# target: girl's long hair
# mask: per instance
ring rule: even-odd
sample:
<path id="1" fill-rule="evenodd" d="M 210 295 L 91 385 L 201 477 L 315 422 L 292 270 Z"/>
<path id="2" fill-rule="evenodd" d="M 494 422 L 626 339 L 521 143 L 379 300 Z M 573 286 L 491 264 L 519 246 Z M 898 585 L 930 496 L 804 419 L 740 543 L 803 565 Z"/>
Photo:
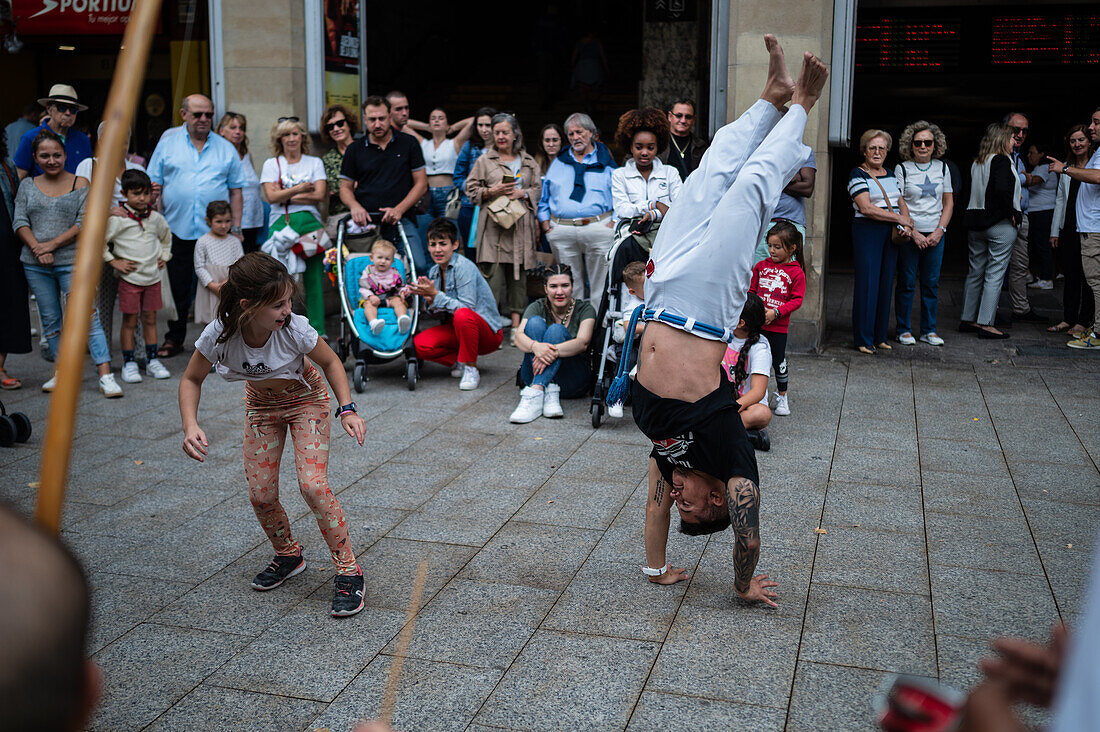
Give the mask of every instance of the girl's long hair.
<path id="1" fill-rule="evenodd" d="M 991 157 L 998 154 L 1008 154 L 1011 149 L 1011 129 L 1006 125 L 999 123 L 993 123 L 988 125 L 981 141 L 975 161 L 979 164 L 983 164 Z"/>
<path id="2" fill-rule="evenodd" d="M 218 317 L 222 325 L 222 331 L 216 342 L 224 343 L 239 333 L 242 327 L 252 321 L 259 310 L 279 300 L 289 291 L 296 295 L 296 283 L 283 264 L 266 253 L 254 252 L 245 255 L 229 267 L 227 279 L 221 289 L 218 310 Z M 241 304 L 243 299 L 248 301 L 247 307 Z"/>
<path id="3" fill-rule="evenodd" d="M 734 390 L 739 391 L 747 375 L 747 368 L 750 350 L 760 339 L 765 317 L 765 307 L 761 298 L 754 294 L 748 293 L 741 315 L 741 319 L 745 324 L 745 328 L 748 332 L 745 342 L 740 350 L 733 374 Z"/>
<path id="4" fill-rule="evenodd" d="M 805 270 L 803 263 L 803 237 L 796 227 L 792 223 L 785 221 L 778 221 L 768 232 L 766 238 L 773 236 L 777 236 L 788 251 L 792 251 L 796 262 L 799 266 Z"/>

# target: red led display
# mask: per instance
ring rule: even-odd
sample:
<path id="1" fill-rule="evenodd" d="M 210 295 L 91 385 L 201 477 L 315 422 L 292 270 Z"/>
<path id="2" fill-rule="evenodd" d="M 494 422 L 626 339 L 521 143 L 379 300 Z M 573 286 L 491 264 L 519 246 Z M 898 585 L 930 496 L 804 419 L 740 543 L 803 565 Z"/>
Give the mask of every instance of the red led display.
<path id="1" fill-rule="evenodd" d="M 960 37 L 959 22 L 951 19 L 932 19 L 916 21 L 909 19 L 881 18 L 876 20 L 858 24 L 856 38 L 856 68 L 862 70 L 888 70 L 937 71 L 958 65 Z"/>
<path id="2" fill-rule="evenodd" d="M 994 65 L 1028 66 L 1091 65 L 1100 63 L 1100 15 L 1083 14 L 1074 16 L 1001 16 L 992 18 L 991 61 Z"/>

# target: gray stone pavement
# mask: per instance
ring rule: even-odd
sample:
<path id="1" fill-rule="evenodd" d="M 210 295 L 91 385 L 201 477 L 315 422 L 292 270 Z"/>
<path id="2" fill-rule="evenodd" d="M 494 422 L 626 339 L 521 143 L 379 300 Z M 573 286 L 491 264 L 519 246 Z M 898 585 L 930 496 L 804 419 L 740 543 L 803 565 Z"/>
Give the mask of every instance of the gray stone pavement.
<path id="1" fill-rule="evenodd" d="M 415 394 L 404 389 L 399 364 L 378 368 L 359 402 L 372 430 L 363 450 L 346 437 L 335 438 L 329 478 L 343 505 L 366 579 L 367 609 L 351 620 L 329 618 L 333 571 L 317 527 L 296 489 L 292 464 L 283 464 L 283 502 L 306 549 L 310 569 L 271 593 L 256 593 L 247 585 L 272 554 L 246 497 L 241 465 L 242 387 L 210 378 L 204 391 L 200 420 L 211 440 L 211 458 L 201 466 L 182 454 L 175 394 L 178 379 L 127 386 L 125 398 L 106 402 L 85 378 L 62 535 L 85 562 L 95 592 L 91 650 L 106 674 L 106 694 L 93 730 L 173 729 L 342 730 L 378 712 L 418 563 L 426 558 L 430 569 L 399 686 L 395 724 L 401 730 L 840 730 L 872 728 L 871 695 L 893 671 L 926 675 L 961 689 L 972 685 L 991 636 L 1010 633 L 1041 640 L 1055 620 L 1075 621 L 1081 608 L 1100 512 L 1100 361 L 1095 354 L 1065 353 L 1060 339 L 1018 326 L 1011 342 L 982 343 L 943 327 L 947 349 L 922 346 L 866 358 L 844 348 L 845 301 L 839 296 L 829 301 L 835 339 L 823 355 L 792 356 L 791 416 L 772 421 L 773 451 L 760 454 L 762 547 L 759 569 L 780 582 L 780 610 L 743 607 L 732 601 L 731 537 L 670 537 L 670 557 L 691 570 L 691 581 L 668 588 L 649 584 L 641 575 L 646 442 L 629 418 L 592 430 L 585 401 L 565 402 L 566 418 L 511 426 L 517 353 L 509 347 L 482 360 L 482 387 L 461 393 L 443 368 L 429 365 Z M 27 387 L 0 397 L 32 418 L 37 431 L 29 444 L 0 450 L 1 498 L 31 512 L 48 400 L 38 390 L 49 368 L 34 354 L 8 360 Z M 945 286 L 945 312 L 957 293 Z"/>

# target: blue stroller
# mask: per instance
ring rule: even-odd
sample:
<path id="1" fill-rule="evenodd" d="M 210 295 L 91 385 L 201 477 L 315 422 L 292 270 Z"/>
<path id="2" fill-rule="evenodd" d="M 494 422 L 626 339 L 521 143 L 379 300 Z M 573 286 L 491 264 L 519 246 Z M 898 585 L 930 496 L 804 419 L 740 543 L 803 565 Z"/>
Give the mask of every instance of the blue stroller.
<path id="1" fill-rule="evenodd" d="M 358 280 L 371 261 L 369 255 L 357 253 L 344 256 L 344 244 L 349 217 L 340 222 L 336 246 L 336 259 L 337 289 L 339 293 L 342 313 L 337 352 L 343 362 L 351 354 L 355 360 L 352 377 L 352 386 L 358 394 L 364 391 L 368 365 L 384 364 L 403 356 L 406 364 L 405 373 L 408 390 L 414 390 L 419 376 L 419 363 L 412 340 L 418 325 L 420 298 L 414 295 L 408 311 L 412 321 L 408 334 L 398 333 L 396 314 L 391 307 L 378 308 L 378 317 L 386 322 L 379 335 L 372 334 L 362 308 L 358 307 L 359 293 Z M 399 253 L 393 264 L 405 282 L 414 282 L 418 276 L 409 243 L 401 226 L 396 225 Z M 371 218 L 377 220 L 383 214 L 371 212 Z"/>

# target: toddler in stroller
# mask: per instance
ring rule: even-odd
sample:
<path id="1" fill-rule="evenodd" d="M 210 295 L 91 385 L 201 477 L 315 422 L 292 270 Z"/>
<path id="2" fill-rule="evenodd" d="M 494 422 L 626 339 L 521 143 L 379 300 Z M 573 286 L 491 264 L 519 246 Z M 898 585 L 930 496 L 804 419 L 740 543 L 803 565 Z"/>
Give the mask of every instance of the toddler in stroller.
<path id="1" fill-rule="evenodd" d="M 383 305 L 392 308 L 397 318 L 398 331 L 402 334 L 408 333 L 412 322 L 405 300 L 410 292 L 399 271 L 393 266 L 397 250 L 393 243 L 384 239 L 376 239 L 370 249 L 371 264 L 365 268 L 359 279 L 359 305 L 363 310 L 372 334 L 380 335 L 386 322 L 378 316 L 378 308 Z"/>

